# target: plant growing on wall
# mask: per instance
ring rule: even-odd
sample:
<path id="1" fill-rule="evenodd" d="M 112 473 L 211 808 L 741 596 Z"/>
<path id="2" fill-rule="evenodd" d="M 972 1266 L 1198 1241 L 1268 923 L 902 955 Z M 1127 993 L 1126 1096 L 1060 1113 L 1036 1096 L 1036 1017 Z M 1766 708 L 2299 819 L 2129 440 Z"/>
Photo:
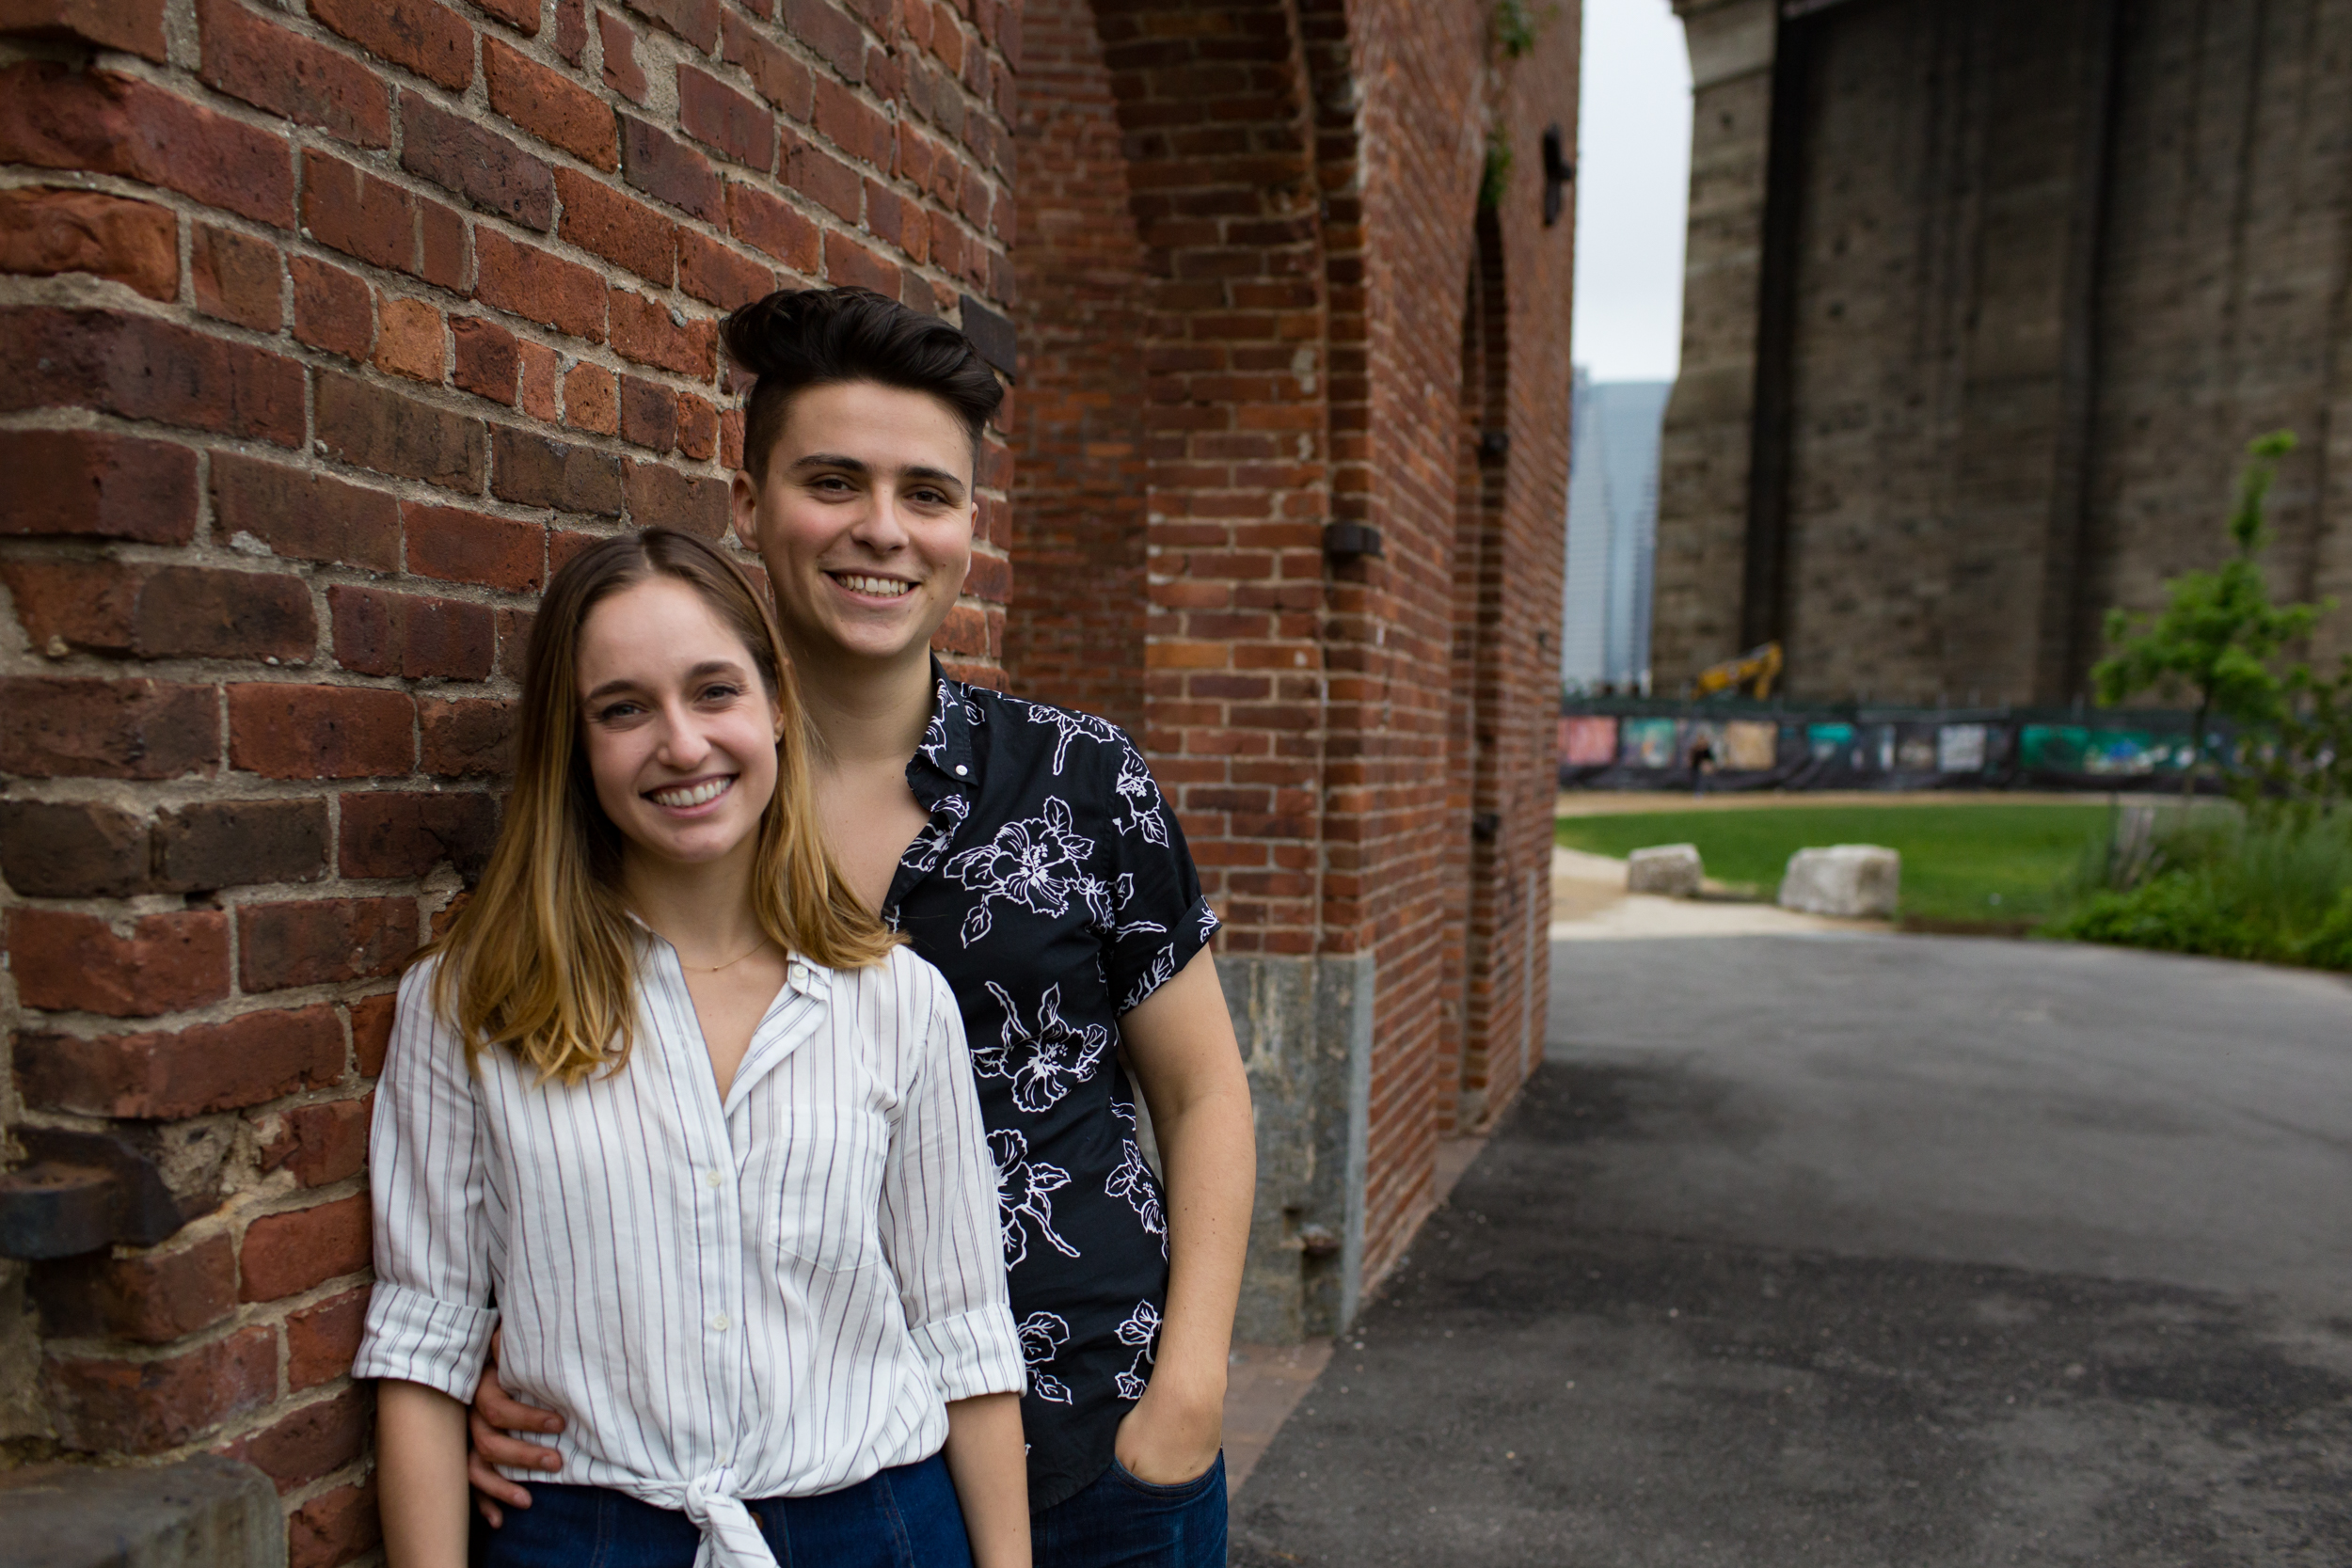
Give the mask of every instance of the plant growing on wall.
<path id="1" fill-rule="evenodd" d="M 1506 135 L 1499 130 L 1490 133 L 1486 145 L 1485 160 L 1478 199 L 1480 207 L 1489 209 L 1499 207 L 1507 192 L 1509 180 L 1514 165 L 1514 152 Z"/>
<path id="2" fill-rule="evenodd" d="M 2272 603 L 2261 561 L 2269 540 L 2265 507 L 2280 460 L 2296 445 L 2294 433 L 2280 430 L 2251 442 L 2227 530 L 2233 552 L 2217 571 L 2191 571 L 2166 581 L 2167 605 L 2152 618 L 2111 608 L 2104 630 L 2114 651 L 2090 672 L 2099 702 L 2111 706 L 2149 691 L 2176 697 L 2185 692 L 2194 704 L 2190 758 L 2183 777 L 2183 794 L 2192 793 L 2205 756 L 2207 730 L 2216 718 L 2233 720 L 2249 731 L 2273 728 L 2285 713 L 2289 678 L 2272 667 L 2280 648 L 2308 635 L 2327 605 Z"/>
<path id="3" fill-rule="evenodd" d="M 1558 6 L 1547 6 L 1538 10 L 1524 0 L 1498 0 L 1493 18 L 1493 28 L 1496 41 L 1507 59 L 1518 59 L 1535 47 L 1543 30 L 1557 15 Z"/>

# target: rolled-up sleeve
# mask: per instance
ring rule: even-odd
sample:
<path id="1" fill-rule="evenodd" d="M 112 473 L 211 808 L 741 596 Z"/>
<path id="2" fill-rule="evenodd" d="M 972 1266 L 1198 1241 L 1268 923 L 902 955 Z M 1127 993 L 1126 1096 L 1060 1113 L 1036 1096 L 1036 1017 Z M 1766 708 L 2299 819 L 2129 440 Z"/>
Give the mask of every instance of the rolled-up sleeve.
<path id="1" fill-rule="evenodd" d="M 377 1091 L 370 1151 L 375 1281 L 352 1375 L 413 1382 L 469 1402 L 497 1318 L 491 1307 L 483 1133 L 473 1085 L 459 1039 L 437 1017 L 430 997 L 433 963 L 412 968 L 399 990 L 392 1036 Z"/>
<path id="2" fill-rule="evenodd" d="M 1221 923 L 1204 896 L 1198 870 L 1174 811 L 1168 806 L 1141 752 L 1123 735 L 1115 762 L 1106 749 L 1094 757 L 1095 778 L 1112 831 L 1096 834 L 1097 853 L 1104 858 L 1105 881 L 1114 889 L 1115 908 L 1103 955 L 1104 974 L 1120 1015 L 1135 1009 L 1184 969 L 1210 941 Z"/>
<path id="3" fill-rule="evenodd" d="M 891 960 L 907 967 L 925 1004 L 901 1009 L 899 1016 L 925 1033 L 915 1053 L 915 1073 L 903 1097 L 884 1172 L 882 1212 L 882 1240 L 896 1274 L 914 1346 L 945 1402 L 1025 1388 L 1025 1370 L 1011 1315 L 996 1199 L 996 1173 L 988 1149 L 961 1018 L 948 985 L 931 966 L 902 951 Z"/>

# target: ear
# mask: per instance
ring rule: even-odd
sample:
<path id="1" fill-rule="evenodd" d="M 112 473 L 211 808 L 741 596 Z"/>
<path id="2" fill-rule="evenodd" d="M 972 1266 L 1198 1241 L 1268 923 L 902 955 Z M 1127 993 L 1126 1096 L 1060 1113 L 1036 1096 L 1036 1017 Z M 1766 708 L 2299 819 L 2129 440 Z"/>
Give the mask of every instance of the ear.
<path id="1" fill-rule="evenodd" d="M 739 541 L 744 547 L 756 553 L 758 546 L 756 521 L 758 487 L 747 470 L 738 469 L 733 476 L 730 484 L 730 506 L 734 529 Z"/>

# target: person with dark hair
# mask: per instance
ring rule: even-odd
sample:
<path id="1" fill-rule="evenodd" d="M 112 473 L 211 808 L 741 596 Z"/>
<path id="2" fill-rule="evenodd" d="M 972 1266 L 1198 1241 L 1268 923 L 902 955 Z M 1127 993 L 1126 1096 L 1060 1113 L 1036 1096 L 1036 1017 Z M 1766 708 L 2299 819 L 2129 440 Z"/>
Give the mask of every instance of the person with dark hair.
<path id="1" fill-rule="evenodd" d="M 812 732 L 814 790 L 828 846 L 851 892 L 945 973 L 960 1005 L 997 1172 L 1001 1238 L 1028 1377 L 1023 1406 L 1034 1555 L 1040 1563 L 1221 1568 L 1227 1547 L 1221 1407 L 1255 1180 L 1248 1085 L 1208 944 L 1216 926 L 1177 821 L 1133 739 L 1102 719 L 949 679 L 929 650 L 960 597 L 972 557 L 978 443 L 1003 395 L 995 376 L 954 326 L 860 289 L 775 293 L 730 316 L 723 340 L 735 364 L 756 378 L 746 403 L 743 467 L 733 482 L 736 528 L 765 562 Z M 491 1500 L 523 1506 L 528 1493 L 479 1460 L 528 1473 L 532 1454 L 496 1429 L 548 1430 L 485 1376 L 474 1420 L 476 1486 Z M 1165 1182 L 1144 1155 L 1136 1087 L 1165 1166 Z"/>
<path id="2" fill-rule="evenodd" d="M 976 450 L 1005 394 L 994 374 L 961 331 L 939 318 L 927 316 L 866 289 L 780 291 L 732 312 L 723 326 L 729 359 L 756 378 L 745 401 L 744 467 L 756 484 L 761 481 L 797 394 L 815 387 L 860 382 L 927 395 L 945 404 L 961 421 Z"/>

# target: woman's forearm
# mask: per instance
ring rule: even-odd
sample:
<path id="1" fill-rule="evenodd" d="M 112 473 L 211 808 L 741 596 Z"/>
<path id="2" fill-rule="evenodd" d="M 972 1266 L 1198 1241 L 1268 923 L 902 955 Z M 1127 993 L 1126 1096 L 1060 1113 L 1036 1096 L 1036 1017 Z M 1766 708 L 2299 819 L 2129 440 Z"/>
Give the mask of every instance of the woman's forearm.
<path id="1" fill-rule="evenodd" d="M 417 1384 L 386 1380 L 377 1386 L 377 1477 L 380 1510 L 389 1568 L 465 1568 L 468 1559 L 468 1492 L 465 1424 L 466 1407 L 437 1390 Z"/>
<path id="2" fill-rule="evenodd" d="M 967 1527 L 976 1568 L 1029 1568 L 1031 1556 L 1025 1446 L 1018 1394 L 1000 1393 L 950 1402 L 946 1407 L 949 1428 L 945 1455 Z"/>

